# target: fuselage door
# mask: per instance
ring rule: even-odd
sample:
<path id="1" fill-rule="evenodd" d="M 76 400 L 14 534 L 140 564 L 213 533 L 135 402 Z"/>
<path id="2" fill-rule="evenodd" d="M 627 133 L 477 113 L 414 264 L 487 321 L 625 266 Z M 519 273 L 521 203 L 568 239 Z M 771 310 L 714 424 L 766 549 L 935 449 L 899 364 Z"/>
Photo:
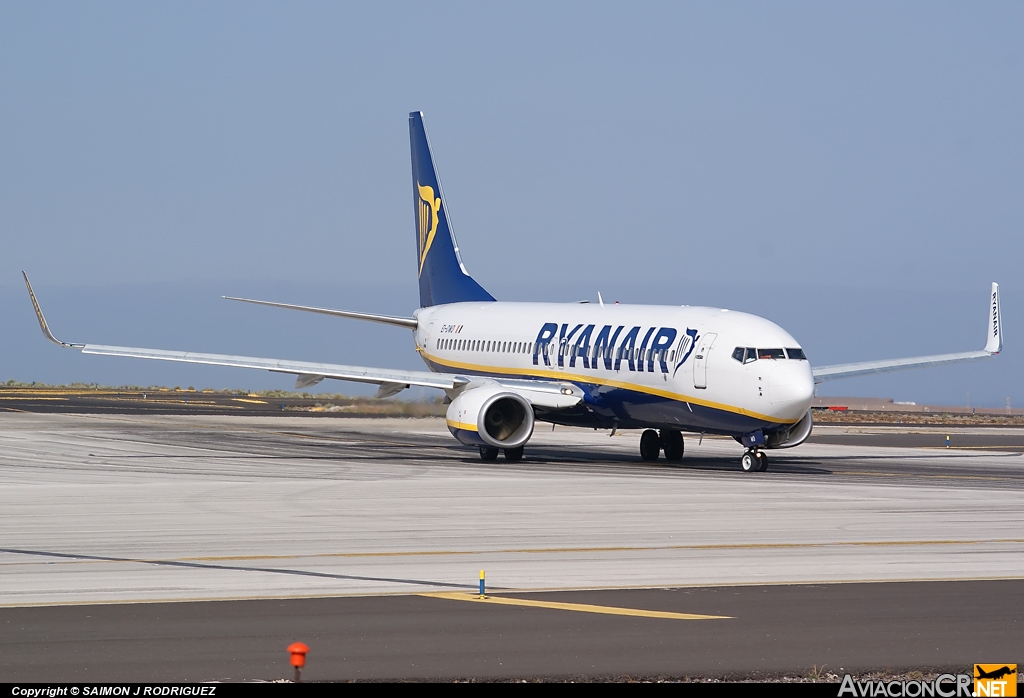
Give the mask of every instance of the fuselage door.
<path id="1" fill-rule="evenodd" d="M 707 333 L 698 339 L 697 346 L 695 350 L 693 367 L 694 375 L 694 388 L 705 389 L 707 386 L 707 360 L 713 344 L 717 337 L 717 333 Z"/>
<path id="2" fill-rule="evenodd" d="M 422 337 L 423 343 L 422 348 L 426 350 L 429 353 L 433 353 L 430 343 L 430 339 L 434 334 L 434 322 L 430 322 L 428 326 Z"/>

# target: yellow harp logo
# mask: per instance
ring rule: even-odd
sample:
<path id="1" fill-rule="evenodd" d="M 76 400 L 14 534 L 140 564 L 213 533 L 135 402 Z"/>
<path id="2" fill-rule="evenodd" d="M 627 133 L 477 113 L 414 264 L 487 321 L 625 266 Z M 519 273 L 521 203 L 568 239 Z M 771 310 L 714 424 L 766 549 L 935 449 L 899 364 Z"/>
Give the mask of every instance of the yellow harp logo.
<path id="1" fill-rule="evenodd" d="M 441 199 L 434 196 L 434 189 L 430 186 L 424 186 L 417 184 L 419 199 L 417 208 L 418 214 L 419 273 L 421 276 L 424 263 L 436 233 L 439 219 L 439 211 L 441 204 Z"/>

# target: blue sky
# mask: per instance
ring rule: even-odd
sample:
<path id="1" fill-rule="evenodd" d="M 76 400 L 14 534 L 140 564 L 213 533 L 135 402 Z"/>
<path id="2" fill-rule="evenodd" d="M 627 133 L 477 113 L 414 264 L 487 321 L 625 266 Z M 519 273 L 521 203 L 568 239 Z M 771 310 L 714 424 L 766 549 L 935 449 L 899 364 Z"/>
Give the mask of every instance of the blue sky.
<path id="1" fill-rule="evenodd" d="M 79 356 L 42 344 L 18 274 L 29 270 L 55 330 L 73 340 L 417 367 L 408 333 L 346 321 L 233 305 L 218 296 L 235 293 L 374 311 L 408 313 L 417 305 L 406 113 L 423 109 L 466 265 L 486 289 L 506 299 L 574 300 L 602 295 L 627 302 L 704 303 L 757 312 L 790 329 L 818 364 L 980 348 L 988 283 L 1002 282 L 1008 349 L 991 363 L 831 383 L 822 393 L 885 396 L 912 401 L 1001 405 L 1024 385 L 1015 339 L 1024 323 L 1018 268 L 1022 256 L 1024 123 L 1024 6 L 1012 3 L 776 4 L 428 3 L 3 4 L 0 8 L 0 289 L 0 379 L 288 387 L 286 376 Z"/>

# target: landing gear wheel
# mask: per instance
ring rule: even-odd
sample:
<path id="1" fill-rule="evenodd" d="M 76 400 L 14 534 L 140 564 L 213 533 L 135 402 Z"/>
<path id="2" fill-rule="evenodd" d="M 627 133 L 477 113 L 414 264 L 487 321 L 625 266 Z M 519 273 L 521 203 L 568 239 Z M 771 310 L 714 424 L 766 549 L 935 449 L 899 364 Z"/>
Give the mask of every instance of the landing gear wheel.
<path id="1" fill-rule="evenodd" d="M 683 459 L 684 445 L 682 434 L 678 431 L 674 430 L 663 429 L 660 434 L 661 446 L 664 452 L 666 460 L 678 462 Z"/>
<path id="2" fill-rule="evenodd" d="M 659 457 L 661 449 L 661 438 L 656 431 L 652 429 L 648 429 L 643 432 L 640 441 L 640 453 L 643 460 L 650 462 L 656 461 Z"/>
<path id="3" fill-rule="evenodd" d="M 764 452 L 758 451 L 756 454 L 759 465 L 757 469 L 759 473 L 760 472 L 766 472 L 768 465 L 768 457 Z"/>
<path id="4" fill-rule="evenodd" d="M 480 446 L 479 449 L 481 461 L 495 461 L 497 458 L 499 453 L 499 449 L 495 447 Z"/>
<path id="5" fill-rule="evenodd" d="M 759 466 L 759 462 L 754 452 L 748 451 L 743 454 L 741 461 L 741 467 L 744 472 L 754 472 L 758 470 Z"/>
<path id="6" fill-rule="evenodd" d="M 504 449 L 504 456 L 507 462 L 518 462 L 522 460 L 524 450 L 524 446 L 513 448 L 508 448 Z"/>

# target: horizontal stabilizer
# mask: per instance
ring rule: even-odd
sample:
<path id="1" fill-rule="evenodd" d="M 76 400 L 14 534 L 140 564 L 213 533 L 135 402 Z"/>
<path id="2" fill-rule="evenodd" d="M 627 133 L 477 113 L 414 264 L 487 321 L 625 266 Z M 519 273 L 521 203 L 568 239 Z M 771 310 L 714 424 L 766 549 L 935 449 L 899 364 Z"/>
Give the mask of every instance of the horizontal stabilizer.
<path id="1" fill-rule="evenodd" d="M 224 299 L 272 307 L 282 308 L 368 321 L 415 329 L 418 324 L 416 318 L 406 318 L 324 308 L 291 304 L 233 297 L 223 296 Z"/>

